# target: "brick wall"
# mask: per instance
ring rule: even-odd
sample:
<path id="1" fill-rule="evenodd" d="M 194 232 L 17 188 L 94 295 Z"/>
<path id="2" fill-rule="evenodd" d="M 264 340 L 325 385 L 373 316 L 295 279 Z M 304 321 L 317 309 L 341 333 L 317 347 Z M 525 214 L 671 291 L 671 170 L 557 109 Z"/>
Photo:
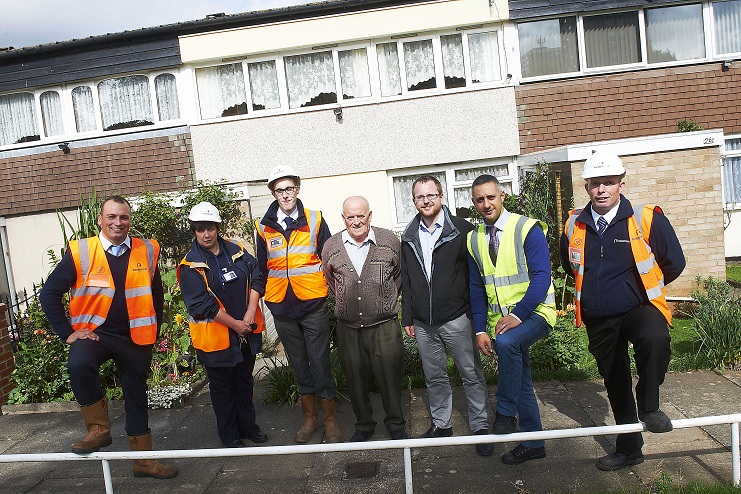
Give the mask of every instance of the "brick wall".
<path id="1" fill-rule="evenodd" d="M 39 146 L 42 152 L 13 155 L 9 157 L 0 157 L 0 180 L 4 185 L 0 190 L 0 217 L 72 208 L 78 206 L 80 193 L 87 194 L 91 187 L 104 194 L 138 195 L 145 191 L 157 192 L 174 190 L 191 185 L 195 177 L 190 136 L 180 128 L 179 132 L 171 135 L 157 135 L 152 133 L 147 137 L 137 138 L 137 134 L 87 140 L 84 146 L 79 143 L 70 143 L 70 153 L 65 154 L 55 146 Z"/>
<path id="2" fill-rule="evenodd" d="M 689 66 L 657 69 L 564 80 L 556 80 L 516 86 L 516 94 L 521 150 L 523 154 L 564 145 L 677 132 L 677 122 L 686 118 L 692 120 L 706 129 L 723 128 L 726 134 L 741 132 L 741 61 L 732 63 L 730 70 L 722 71 L 720 62 Z"/>
<path id="3" fill-rule="evenodd" d="M 0 406 L 7 403 L 7 399 L 12 387 L 10 383 L 10 376 L 15 368 L 13 353 L 11 348 L 6 313 L 7 308 L 4 304 L 0 304 Z"/>
<path id="4" fill-rule="evenodd" d="M 628 156 L 622 157 L 627 173 L 624 195 L 634 204 L 656 204 L 661 207 L 676 231 L 687 261 L 687 266 L 682 275 L 667 287 L 667 294 L 673 296 L 688 296 L 691 291 L 696 288 L 695 277 L 699 275 L 725 279 L 725 269 L 722 202 L 721 197 L 720 157 L 718 148 L 702 148 L 689 150 Z M 583 207 L 589 200 L 581 178 L 583 162 L 572 164 L 575 207 Z"/>

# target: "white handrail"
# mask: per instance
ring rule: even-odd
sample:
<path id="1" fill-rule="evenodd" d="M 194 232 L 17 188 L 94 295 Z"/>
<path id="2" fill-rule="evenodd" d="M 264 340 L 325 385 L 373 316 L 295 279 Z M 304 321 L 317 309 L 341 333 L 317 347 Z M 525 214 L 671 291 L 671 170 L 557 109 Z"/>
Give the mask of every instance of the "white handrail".
<path id="1" fill-rule="evenodd" d="M 86 455 L 79 455 L 71 453 L 9 454 L 0 454 L 0 463 L 23 462 L 71 461 L 102 461 L 106 493 L 113 493 L 109 461 L 114 460 L 233 457 L 340 452 L 368 450 L 403 449 L 406 492 L 412 494 L 413 488 L 411 458 L 411 448 L 435 447 L 487 443 L 518 442 L 604 435 L 646 431 L 644 423 L 619 425 L 588 427 L 530 432 L 523 432 L 501 435 L 480 435 L 417 439 L 372 441 L 347 443 L 269 446 L 254 448 L 234 448 L 124 452 L 99 452 Z M 741 413 L 725 415 L 673 420 L 673 429 L 725 424 L 731 424 L 732 481 L 735 487 L 741 486 L 741 453 L 739 449 L 739 423 L 741 423 Z"/>

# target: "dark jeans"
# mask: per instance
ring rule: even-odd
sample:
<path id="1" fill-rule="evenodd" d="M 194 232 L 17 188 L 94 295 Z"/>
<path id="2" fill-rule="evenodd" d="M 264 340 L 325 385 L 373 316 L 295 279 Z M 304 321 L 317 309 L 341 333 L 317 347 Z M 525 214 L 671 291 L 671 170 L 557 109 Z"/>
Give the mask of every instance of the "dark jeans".
<path id="1" fill-rule="evenodd" d="M 610 318 L 594 320 L 584 317 L 589 339 L 589 350 L 595 358 L 600 372 L 604 380 L 616 424 L 638 423 L 636 403 L 639 411 L 655 411 L 659 409 L 659 387 L 663 383 L 671 356 L 670 337 L 666 320 L 659 310 L 652 305 L 645 305 L 637 308 L 621 316 Z M 616 442 L 616 451 L 629 454 L 640 450 L 643 444 L 642 433 L 618 434 Z M 628 348 L 629 343 L 633 343 L 638 379 L 634 396 Z"/>
<path id="2" fill-rule="evenodd" d="M 125 399 L 125 431 L 130 436 L 137 436 L 149 433 L 147 403 L 147 376 L 150 369 L 152 354 L 152 345 L 141 346 L 134 343 L 128 335 L 96 331 L 100 340 L 78 339 L 71 344 L 68 365 L 72 389 L 80 406 L 88 406 L 102 399 L 105 393 L 101 383 L 100 372 L 101 365 L 110 359 L 114 360 Z"/>
<path id="3" fill-rule="evenodd" d="M 335 399 L 336 393 L 330 363 L 330 351 L 329 347 L 330 333 L 327 305 L 325 301 L 320 307 L 297 319 L 274 315 L 275 327 L 294 371 L 295 380 L 301 395 L 314 394 L 325 399 Z"/>

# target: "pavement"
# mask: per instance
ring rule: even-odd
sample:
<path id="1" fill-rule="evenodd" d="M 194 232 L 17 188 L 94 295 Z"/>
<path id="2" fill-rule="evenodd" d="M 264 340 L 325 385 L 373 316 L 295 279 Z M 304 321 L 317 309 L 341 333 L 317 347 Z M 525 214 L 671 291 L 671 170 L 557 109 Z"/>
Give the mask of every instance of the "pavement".
<path id="1" fill-rule="evenodd" d="M 613 449 L 615 436 L 554 439 L 546 442 L 547 458 L 512 466 L 501 464 L 500 455 L 517 445 L 513 442 L 496 444 L 493 457 L 478 457 L 472 445 L 417 448 L 412 450 L 413 486 L 416 493 L 468 493 L 491 492 L 520 494 L 602 492 L 610 490 L 648 492 L 656 481 L 685 485 L 693 481 L 730 483 L 732 477 L 730 424 L 678 429 L 666 434 L 644 433 L 644 463 L 614 472 L 602 472 L 594 467 L 597 459 Z M 221 457 L 173 459 L 181 473 L 171 481 L 132 477 L 130 460 L 110 461 L 114 492 L 118 493 L 226 493 L 252 491 L 267 493 L 404 493 L 405 487 L 402 450 L 379 450 L 248 457 Z M 68 452 L 71 443 L 83 437 L 84 429 L 76 405 L 67 403 L 32 406 L 3 406 L 0 418 L 0 454 Z M 741 412 L 741 371 L 670 373 L 661 389 L 662 408 L 672 420 Z M 0 463 L 0 493 L 96 493 L 105 491 L 101 465 L 97 460 L 35 463 Z M 603 384 L 597 381 L 575 382 L 548 381 L 535 383 L 545 430 L 614 425 Z M 156 450 L 172 450 L 220 447 L 207 385 L 178 408 L 150 411 L 150 422 Z M 292 438 L 301 420 L 300 407 L 260 403 L 260 389 L 256 396 L 258 422 L 270 440 L 264 445 L 249 445 L 253 448 L 293 444 Z M 429 426 L 430 420 L 425 389 L 415 389 L 403 392 L 409 437 L 419 437 Z M 104 451 L 128 451 L 122 402 L 111 402 L 113 444 Z M 461 387 L 454 388 L 454 435 L 468 435 L 465 397 Z M 338 414 L 343 433 L 348 439 L 354 431 L 354 416 L 349 402 L 339 399 Z M 372 440 L 387 440 L 379 395 L 373 395 L 375 417 L 380 423 Z M 323 430 L 319 428 L 311 442 L 320 443 Z M 493 403 L 496 388 L 488 388 Z"/>

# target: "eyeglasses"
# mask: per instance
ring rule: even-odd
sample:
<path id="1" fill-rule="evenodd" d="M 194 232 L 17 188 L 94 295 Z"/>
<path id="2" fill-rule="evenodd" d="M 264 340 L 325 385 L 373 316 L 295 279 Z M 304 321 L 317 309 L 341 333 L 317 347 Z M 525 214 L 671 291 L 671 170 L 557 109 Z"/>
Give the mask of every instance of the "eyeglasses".
<path id="1" fill-rule="evenodd" d="M 277 188 L 273 190 L 274 194 L 279 196 L 285 194 L 293 195 L 298 189 L 298 187 L 294 186 L 288 186 L 290 187 L 282 188 Z"/>
<path id="2" fill-rule="evenodd" d="M 424 202 L 428 201 L 431 202 L 435 200 L 440 197 L 441 197 L 442 194 L 436 193 L 438 194 L 434 194 L 420 195 L 414 196 L 414 201 L 417 202 Z"/>

